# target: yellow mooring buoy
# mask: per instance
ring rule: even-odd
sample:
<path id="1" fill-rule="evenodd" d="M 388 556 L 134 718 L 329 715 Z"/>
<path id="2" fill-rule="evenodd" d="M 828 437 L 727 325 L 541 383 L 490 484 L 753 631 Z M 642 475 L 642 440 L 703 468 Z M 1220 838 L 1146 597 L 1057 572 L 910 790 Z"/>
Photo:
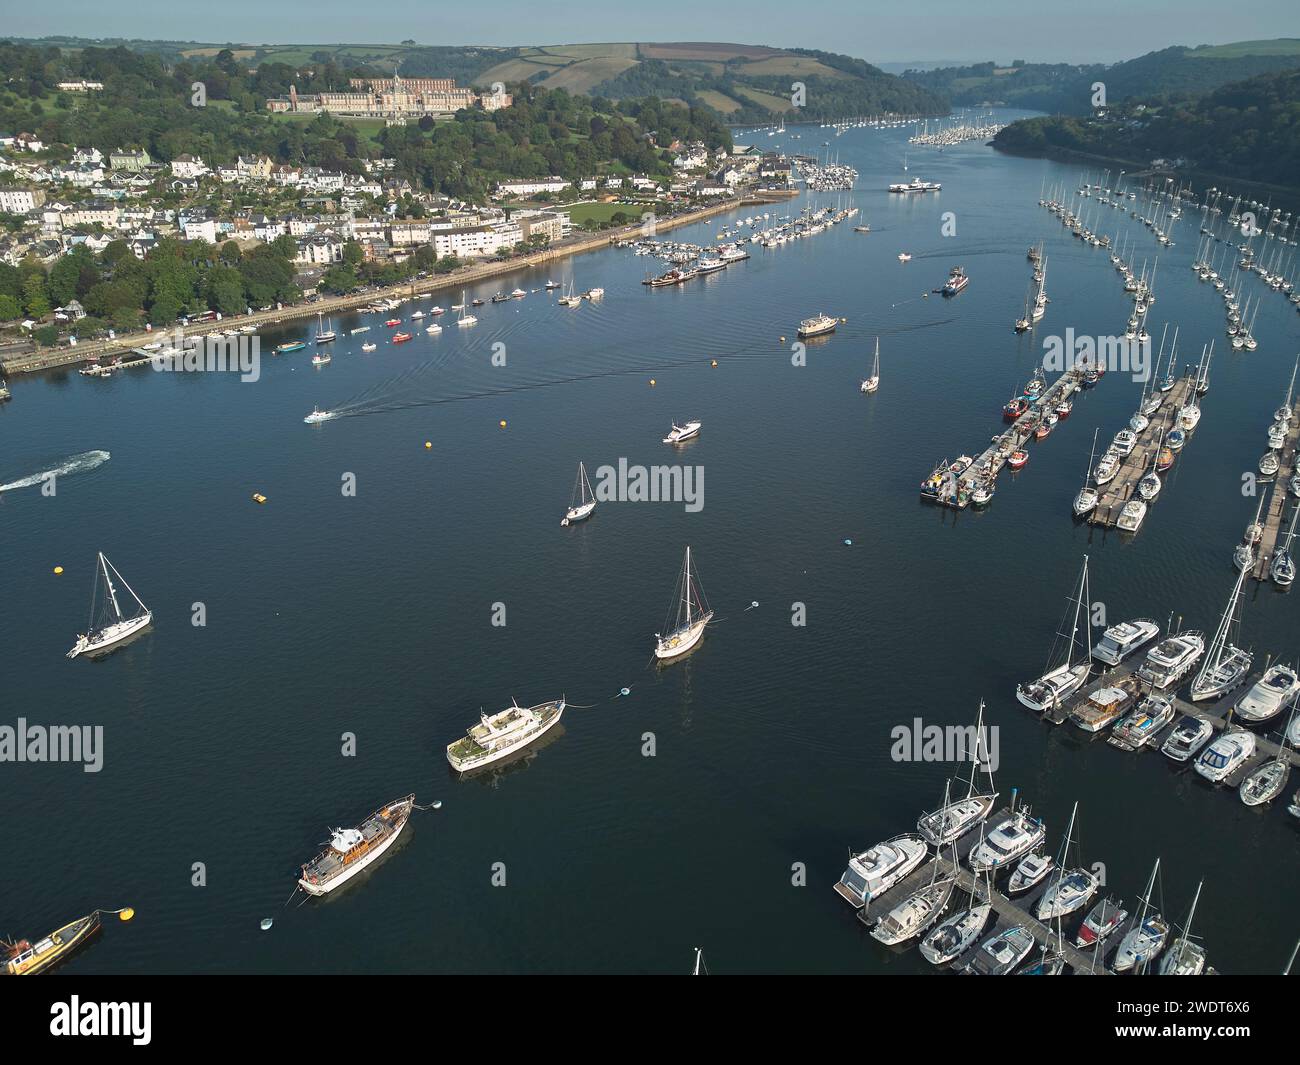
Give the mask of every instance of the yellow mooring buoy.
<path id="1" fill-rule="evenodd" d="M 55 575 L 59 575 L 63 573 L 63 566 L 57 565 L 53 568 L 53 572 Z"/>
<path id="2" fill-rule="evenodd" d="M 119 912 L 119 919 L 123 922 L 127 922 L 133 919 L 135 912 L 132 907 L 126 907 Z"/>
<path id="3" fill-rule="evenodd" d="M 499 427 L 504 430 L 507 426 L 507 420 L 503 419 L 499 423 Z"/>
<path id="4" fill-rule="evenodd" d="M 426 441 L 424 444 L 425 449 L 431 449 L 432 445 L 430 441 Z"/>

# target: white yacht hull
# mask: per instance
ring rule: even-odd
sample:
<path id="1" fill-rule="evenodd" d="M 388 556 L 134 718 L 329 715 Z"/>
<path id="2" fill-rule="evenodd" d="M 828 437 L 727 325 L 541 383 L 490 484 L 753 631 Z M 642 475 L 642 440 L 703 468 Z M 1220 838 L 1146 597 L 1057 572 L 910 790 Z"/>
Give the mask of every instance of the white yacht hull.
<path id="1" fill-rule="evenodd" d="M 457 771 L 463 773 L 478 769 L 503 759 L 531 745 L 547 733 L 561 720 L 566 705 L 561 701 L 558 705 L 558 712 L 547 721 L 542 722 L 535 730 L 524 734 L 518 742 L 506 747 L 492 751 L 471 759 L 454 760 L 448 751 L 448 761 Z"/>
<path id="2" fill-rule="evenodd" d="M 409 820 L 409 816 L 399 827 L 380 844 L 350 865 L 342 872 L 325 883 L 313 882 L 301 877 L 297 883 L 304 891 L 313 896 L 323 896 L 341 887 L 377 861 L 393 844 L 404 830 Z"/>
<path id="3" fill-rule="evenodd" d="M 67 653 L 67 657 L 74 658 L 84 654 L 92 656 L 106 651 L 148 626 L 152 620 L 152 612 L 146 611 L 143 615 L 107 626 L 92 637 L 80 636 L 72 649 Z"/>
<path id="4" fill-rule="evenodd" d="M 712 610 L 686 628 L 658 640 L 654 653 L 657 659 L 664 661 L 677 658 L 693 649 L 701 640 L 706 626 L 713 616 Z"/>

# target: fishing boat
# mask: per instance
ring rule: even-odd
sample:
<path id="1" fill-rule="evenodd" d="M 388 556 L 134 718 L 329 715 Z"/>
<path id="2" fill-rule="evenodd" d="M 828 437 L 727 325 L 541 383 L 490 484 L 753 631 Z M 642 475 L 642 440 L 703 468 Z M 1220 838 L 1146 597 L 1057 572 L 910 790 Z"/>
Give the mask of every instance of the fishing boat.
<path id="1" fill-rule="evenodd" d="M 978 482 L 971 488 L 970 495 L 971 505 L 977 508 L 982 508 L 988 505 L 995 493 L 994 481 L 985 479 Z"/>
<path id="2" fill-rule="evenodd" d="M 1085 469 L 1085 483 L 1075 497 L 1073 505 L 1074 514 L 1078 517 L 1082 517 L 1094 510 L 1101 496 L 1098 490 L 1089 484 L 1089 474 L 1093 467 L 1097 437 L 1099 430 L 1095 430 L 1093 445 L 1087 467 Z"/>
<path id="3" fill-rule="evenodd" d="M 709 608 L 692 567 L 691 550 L 688 545 L 685 554 L 684 563 L 679 579 L 674 608 L 670 606 L 669 619 L 671 623 L 665 626 L 666 633 L 656 633 L 655 658 L 661 661 L 672 660 L 689 652 L 699 643 L 706 627 L 713 617 L 713 611 Z"/>
<path id="4" fill-rule="evenodd" d="M 698 420 L 692 420 L 679 424 L 673 421 L 669 434 L 661 441 L 666 444 L 681 444 L 697 436 L 702 429 L 702 422 Z"/>
<path id="5" fill-rule="evenodd" d="M 415 796 L 411 794 L 389 803 L 369 815 L 356 828 L 336 828 L 331 831 L 331 839 L 326 849 L 302 867 L 298 885 L 311 896 L 323 896 L 340 887 L 377 861 L 395 842 L 406 825 L 413 808 Z"/>
<path id="6" fill-rule="evenodd" d="M 797 335 L 801 338 L 809 338 L 834 332 L 838 324 L 838 319 L 825 314 L 819 314 L 811 318 L 802 320 L 798 328 Z"/>
<path id="7" fill-rule="evenodd" d="M 1148 653 L 1147 657 L 1137 672 L 1138 677 L 1153 687 L 1163 690 L 1175 685 L 1190 671 L 1203 654 L 1205 645 L 1203 633 L 1193 630 L 1187 630 L 1168 636 Z"/>
<path id="8" fill-rule="evenodd" d="M 413 334 L 405 332 L 394 333 L 391 339 L 393 344 L 398 344 L 406 342 L 412 339 Z"/>
<path id="9" fill-rule="evenodd" d="M 1028 400 L 1022 397 L 1016 397 L 1009 401 L 1003 408 L 1003 413 L 1005 420 L 1014 422 L 1029 409 L 1029 404 Z"/>
<path id="10" fill-rule="evenodd" d="M 1033 935 L 1023 925 L 1017 925 L 996 933 L 983 942 L 963 969 L 964 973 L 974 975 L 1008 975 L 1019 965 L 1034 947 L 1035 941 Z"/>
<path id="11" fill-rule="evenodd" d="M 861 391 L 865 393 L 873 393 L 877 391 L 879 384 L 880 377 L 879 366 L 879 339 L 877 338 L 872 370 L 871 375 L 861 383 Z"/>
<path id="12" fill-rule="evenodd" d="M 585 465 L 580 462 L 576 481 L 570 506 L 561 522 L 562 527 L 587 519 L 595 509 L 596 501 L 586 474 Z"/>
<path id="13" fill-rule="evenodd" d="M 1008 467 L 1014 471 L 1022 468 L 1026 465 L 1029 458 L 1028 452 L 1023 449 L 1016 449 L 1011 454 L 1007 461 Z"/>
<path id="14" fill-rule="evenodd" d="M 371 352 L 376 350 L 377 346 L 374 342 L 362 344 L 361 350 L 364 352 Z"/>
<path id="15" fill-rule="evenodd" d="M 1204 948 L 1191 939 L 1191 926 L 1203 884 L 1199 883 L 1182 935 L 1178 936 L 1161 961 L 1159 967 L 1159 975 L 1200 975 L 1204 973 L 1207 960 Z"/>
<path id="16" fill-rule="evenodd" d="M 983 932 L 991 912 L 991 905 L 986 902 L 976 903 L 975 898 L 975 883 L 973 883 L 969 907 L 952 915 L 932 930 L 921 943 L 919 949 L 921 954 L 927 961 L 936 966 L 950 963 L 960 957 L 976 943 Z"/>
<path id="17" fill-rule="evenodd" d="M 955 880 L 950 878 L 936 881 L 907 897 L 877 921 L 871 931 L 872 937 L 886 946 L 897 945 L 924 934 L 942 915 L 951 900 L 955 887 Z M 859 916 L 865 923 L 869 922 L 868 916 L 869 907 L 864 907 Z"/>
<path id="18" fill-rule="evenodd" d="M 391 328 L 396 327 L 401 325 L 401 320 L 398 318 L 392 318 L 385 321 L 384 325 Z"/>
<path id="19" fill-rule="evenodd" d="M 1022 857 L 1039 846 L 1045 837 L 1046 829 L 1043 821 L 1032 817 L 1027 809 L 1023 808 L 1001 821 L 971 852 L 967 859 L 970 868 L 976 873 L 997 871 L 1015 864 Z"/>
<path id="20" fill-rule="evenodd" d="M 0 939 L 0 956 L 5 964 L 1 972 L 7 975 L 27 976 L 45 973 L 70 957 L 78 950 L 90 942 L 101 930 L 100 913 L 96 911 L 76 919 L 55 930 L 34 944 L 27 940 L 5 941 Z"/>
<path id="21" fill-rule="evenodd" d="M 969 284 L 969 278 L 962 266 L 956 266 L 951 269 L 948 279 L 942 289 L 943 296 L 950 297 L 959 294 Z"/>
<path id="22" fill-rule="evenodd" d="M 1134 923 L 1124 935 L 1112 963 L 1115 972 L 1122 973 L 1132 970 L 1144 972 L 1163 949 L 1169 932 L 1168 922 L 1151 905 L 1151 898 L 1160 863 L 1157 858 L 1141 900 L 1142 905 Z"/>
<path id="23" fill-rule="evenodd" d="M 538 740 L 561 721 L 566 704 L 564 697 L 523 709 L 513 699 L 510 707 L 490 715 L 480 712 L 480 721 L 470 728 L 464 737 L 447 746 L 447 758 L 452 767 L 463 774 L 498 761 Z"/>
<path id="24" fill-rule="evenodd" d="M 305 424 L 316 424 L 328 420 L 333 416 L 331 412 L 327 411 L 321 412 L 318 407 L 314 407 L 312 412 L 303 418 Z"/>
<path id="25" fill-rule="evenodd" d="M 1096 466 L 1093 472 L 1093 478 L 1100 487 L 1112 481 L 1119 469 L 1120 461 L 1119 454 L 1112 445 L 1097 462 Z"/>
<path id="26" fill-rule="evenodd" d="M 1242 781 L 1239 787 L 1239 797 L 1244 804 L 1251 807 L 1267 804 L 1282 793 L 1288 781 L 1291 769 L 1289 763 L 1284 756 L 1268 760 L 1247 775 Z"/>
<path id="27" fill-rule="evenodd" d="M 66 655 L 71 659 L 83 654 L 93 657 L 103 653 L 147 627 L 152 622 L 152 614 L 103 553 L 99 552 L 95 579 L 92 589 L 92 602 L 87 633 L 78 635 L 74 646 Z M 127 610 L 123 610 L 113 578 L 118 581 L 134 603 L 134 608 L 128 603 Z M 98 590 L 102 579 L 105 593 L 104 598 L 100 599 Z"/>
<path id="28" fill-rule="evenodd" d="M 1107 742 L 1123 750 L 1133 752 L 1141 749 L 1153 740 L 1173 718 L 1175 711 L 1172 698 L 1151 694 L 1142 700 L 1112 731 Z"/>
<path id="29" fill-rule="evenodd" d="M 293 340 L 276 346 L 275 350 L 277 354 L 288 353 L 304 349 L 307 346 L 305 341 L 301 340 Z"/>
<path id="30" fill-rule="evenodd" d="M 323 365 L 332 361 L 331 355 L 325 351 L 314 353 L 311 359 L 312 365 Z"/>
<path id="31" fill-rule="evenodd" d="M 443 331 L 443 327 L 435 322 L 427 326 L 425 330 L 426 334 L 433 335 L 439 334 Z"/>
<path id="32" fill-rule="evenodd" d="M 1254 734 L 1243 729 L 1229 728 L 1213 740 L 1206 749 L 1201 752 L 1195 763 L 1196 773 L 1212 783 L 1222 783 L 1255 754 L 1256 738 Z"/>
<path id="33" fill-rule="evenodd" d="M 834 887 L 838 895 L 860 910 L 911 873 L 924 859 L 928 852 L 927 844 L 919 836 L 904 834 L 876 845 L 852 857 L 840 880 Z"/>
<path id="34" fill-rule="evenodd" d="M 1240 624 L 1237 607 L 1248 571 L 1243 568 L 1239 574 L 1201 669 L 1190 685 L 1190 694 L 1193 702 L 1219 697 L 1236 688 L 1247 676 L 1253 662 L 1253 654 L 1228 642 Z"/>
<path id="35" fill-rule="evenodd" d="M 1086 604 L 1090 601 L 1088 587 L 1088 556 L 1085 554 L 1078 582 L 1077 593 L 1067 597 L 1066 618 L 1073 606 L 1073 619 L 1069 632 L 1059 631 L 1048 659 L 1049 669 L 1037 680 L 1017 685 L 1016 696 L 1021 704 L 1040 713 L 1045 713 L 1059 706 L 1085 683 L 1092 669 L 1090 641 L 1091 626 Z M 1066 620 L 1062 617 L 1062 628 Z"/>
<path id="36" fill-rule="evenodd" d="M 1300 677 L 1294 669 L 1287 664 L 1277 663 L 1269 667 L 1256 683 L 1235 703 L 1232 714 L 1233 718 L 1248 724 L 1262 724 L 1275 718 L 1288 703 L 1300 693 Z"/>
<path id="37" fill-rule="evenodd" d="M 913 255 L 903 252 L 898 254 L 897 258 L 901 263 L 905 263 L 911 261 Z"/>
<path id="38" fill-rule="evenodd" d="M 498 290 L 491 298 L 491 303 L 495 304 L 507 302 L 512 298 L 507 294 Z"/>
<path id="39" fill-rule="evenodd" d="M 1092 656 L 1112 666 L 1119 665 L 1122 660 L 1139 649 L 1159 634 L 1159 625 L 1151 619 L 1136 619 L 1119 623 L 1106 629 L 1100 641 L 1092 650 Z"/>
<path id="40" fill-rule="evenodd" d="M 1036 852 L 1024 857 L 1013 871 L 1008 883 L 1008 893 L 1014 895 L 1026 892 L 1039 884 L 1055 867 L 1055 861 L 1051 856 Z"/>
<path id="41" fill-rule="evenodd" d="M 1191 715 L 1184 715 L 1179 720 L 1161 747 L 1161 753 L 1173 761 L 1180 763 L 1191 761 L 1210 739 L 1214 732 L 1213 726 L 1207 721 Z"/>

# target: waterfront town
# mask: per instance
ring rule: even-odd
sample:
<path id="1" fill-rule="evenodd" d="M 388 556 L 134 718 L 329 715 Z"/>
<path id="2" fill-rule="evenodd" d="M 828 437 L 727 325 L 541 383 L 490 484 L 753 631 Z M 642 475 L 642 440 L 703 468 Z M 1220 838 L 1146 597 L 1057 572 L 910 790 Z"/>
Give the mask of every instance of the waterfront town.
<path id="1" fill-rule="evenodd" d="M 554 175 L 497 181 L 481 203 L 450 197 L 400 176 L 396 160 L 376 155 L 346 169 L 276 162 L 266 154 L 209 159 L 186 151 L 164 161 L 135 143 L 109 148 L 44 143 L 29 131 L 0 132 L 0 262 L 29 278 L 73 254 L 103 257 L 111 248 L 142 261 L 164 240 L 221 249 L 227 263 L 255 248 L 274 244 L 292 263 L 295 296 L 340 295 L 358 281 L 354 267 L 368 266 L 372 275 L 392 267 L 394 277 L 410 278 L 417 270 L 447 274 L 480 264 L 561 247 L 567 239 L 696 209 L 732 203 L 758 188 L 779 194 L 791 188 L 792 162 L 779 153 L 741 145 L 714 147 L 673 138 L 648 145 L 665 165 L 661 173 L 636 173 L 618 164 L 572 179 Z M 514 96 L 500 91 L 479 93 L 444 78 L 401 79 L 352 79 L 353 92 L 304 94 L 266 100 L 267 111 L 379 117 L 389 126 L 432 117 L 448 121 L 460 109 L 494 111 L 512 106 Z M 95 315 L 80 292 L 32 291 L 23 286 L 16 297 L 0 293 L 0 363 L 11 371 L 24 369 L 7 361 L 49 347 L 71 349 L 145 327 L 146 320 L 134 311 Z M 269 310 L 229 297 L 175 307 L 177 323 L 196 316 L 246 314 Z M 95 93 L 97 82 L 68 83 L 67 92 Z M 153 314 L 147 325 L 171 325 Z"/>

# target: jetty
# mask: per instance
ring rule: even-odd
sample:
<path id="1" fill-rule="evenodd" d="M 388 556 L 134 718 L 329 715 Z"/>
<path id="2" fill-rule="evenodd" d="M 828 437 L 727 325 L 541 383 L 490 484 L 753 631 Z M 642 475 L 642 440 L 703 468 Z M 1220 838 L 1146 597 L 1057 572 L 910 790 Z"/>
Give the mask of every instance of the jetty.
<path id="1" fill-rule="evenodd" d="M 1049 955 L 1060 953 L 1076 975 L 1111 975 L 1104 962 L 1118 948 L 1133 918 L 1128 920 L 1103 942 L 1099 952 L 1081 950 L 1073 946 L 1073 932 L 1092 904 L 1062 919 L 1059 925 L 1072 930 L 1058 939 L 1056 923 L 1046 924 L 1033 916 L 1034 906 L 1055 880 L 1056 870 L 1028 892 L 1011 897 L 995 886 L 998 877 L 1008 875 L 1016 863 L 999 870 L 990 893 L 986 888 L 984 874 L 976 876 L 966 864 L 970 853 L 977 845 L 988 828 L 1013 815 L 1014 807 L 1005 807 L 990 815 L 983 827 L 976 826 L 938 855 L 926 861 L 898 884 L 872 900 L 858 915 L 862 923 L 869 926 L 905 899 L 935 880 L 954 879 L 958 890 L 968 896 L 973 892 L 979 900 L 989 902 L 994 917 L 971 948 L 948 966 L 952 972 L 959 972 L 987 939 L 1017 925 L 1022 926 L 1033 935 L 1037 947 L 1021 962 L 1025 967 L 1041 959 L 1043 946 L 1047 947 Z M 962 900 L 950 903 L 948 914 L 963 906 Z M 920 938 L 907 942 L 906 947 L 916 947 Z"/>
<path id="2" fill-rule="evenodd" d="M 1124 457 L 1112 480 L 1102 487 L 1097 505 L 1090 513 L 1088 519 L 1090 524 L 1108 527 L 1116 525 L 1125 503 L 1135 495 L 1138 483 L 1144 475 L 1152 469 L 1154 460 L 1167 432 L 1178 427 L 1178 411 L 1195 397 L 1196 375 L 1189 374 L 1178 380 L 1170 391 L 1163 394 L 1161 405 L 1151 417 L 1147 427 L 1137 435 L 1137 441 L 1129 454 Z"/>
<path id="3" fill-rule="evenodd" d="M 1077 366 L 1064 372 L 1037 397 L 1020 396 L 1029 402 L 1028 408 L 1003 432 L 993 437 L 988 447 L 969 463 L 948 464 L 946 460 L 934 469 L 921 486 L 921 496 L 938 504 L 956 509 L 964 509 L 970 504 L 974 488 L 981 482 L 993 482 L 1005 466 L 1014 452 L 1024 448 L 1034 437 L 1041 420 L 1054 412 L 1055 407 L 1082 387 L 1085 369 Z"/>
<path id="4" fill-rule="evenodd" d="M 1259 581 L 1267 581 L 1270 576 L 1270 567 L 1284 523 L 1290 482 L 1292 477 L 1297 471 L 1297 449 L 1300 444 L 1300 402 L 1297 402 L 1283 447 L 1278 453 L 1279 469 L 1273 481 L 1267 508 L 1262 517 L 1263 531 L 1257 550 L 1257 560 L 1252 576 Z"/>

